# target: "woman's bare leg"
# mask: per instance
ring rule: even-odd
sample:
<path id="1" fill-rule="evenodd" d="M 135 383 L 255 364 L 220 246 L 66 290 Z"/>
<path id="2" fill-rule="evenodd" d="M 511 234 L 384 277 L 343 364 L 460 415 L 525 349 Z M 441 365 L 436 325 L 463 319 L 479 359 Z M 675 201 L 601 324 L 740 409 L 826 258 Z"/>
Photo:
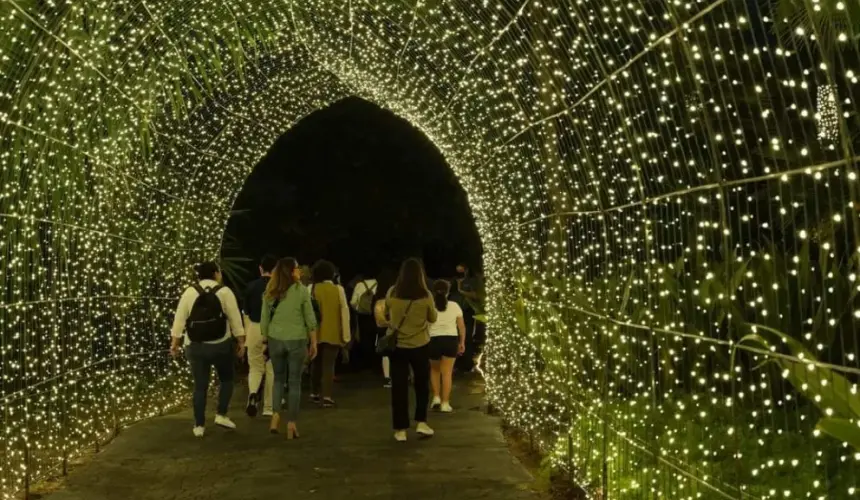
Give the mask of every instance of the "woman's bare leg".
<path id="1" fill-rule="evenodd" d="M 436 369 L 440 371 L 441 379 L 441 400 L 443 404 L 450 403 L 450 396 L 452 388 L 452 376 L 455 358 L 443 357 L 442 358 Z"/>
<path id="2" fill-rule="evenodd" d="M 390 371 L 390 361 L 389 357 L 385 356 L 382 358 L 382 362 L 383 374 L 385 379 L 389 379 L 391 378 Z"/>
<path id="3" fill-rule="evenodd" d="M 441 364 L 441 360 L 430 360 L 431 371 L 430 376 L 431 384 L 434 400 L 440 397 L 440 383 L 442 375 L 440 370 Z"/>

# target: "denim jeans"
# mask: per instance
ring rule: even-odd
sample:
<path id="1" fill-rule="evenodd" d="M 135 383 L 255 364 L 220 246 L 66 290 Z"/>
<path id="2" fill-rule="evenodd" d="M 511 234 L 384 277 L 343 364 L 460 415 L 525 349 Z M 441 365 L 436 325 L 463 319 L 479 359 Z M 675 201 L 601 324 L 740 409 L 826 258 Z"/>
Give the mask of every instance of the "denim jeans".
<path id="1" fill-rule="evenodd" d="M 307 355 L 308 343 L 307 339 L 295 340 L 280 340 L 269 337 L 268 341 L 270 358 L 272 362 L 274 371 L 273 406 L 273 411 L 277 413 L 281 411 L 284 388 L 288 376 L 289 387 L 287 400 L 288 404 L 287 421 L 295 422 L 298 416 L 301 397 L 301 380 L 305 362 Z"/>
<path id="2" fill-rule="evenodd" d="M 203 426 L 205 422 L 205 409 L 211 369 L 214 365 L 219 381 L 220 387 L 217 414 L 226 415 L 232 395 L 234 377 L 233 354 L 233 343 L 229 341 L 225 341 L 215 344 L 192 342 L 187 348 L 186 353 L 189 361 L 194 382 L 193 403 L 195 426 Z"/>

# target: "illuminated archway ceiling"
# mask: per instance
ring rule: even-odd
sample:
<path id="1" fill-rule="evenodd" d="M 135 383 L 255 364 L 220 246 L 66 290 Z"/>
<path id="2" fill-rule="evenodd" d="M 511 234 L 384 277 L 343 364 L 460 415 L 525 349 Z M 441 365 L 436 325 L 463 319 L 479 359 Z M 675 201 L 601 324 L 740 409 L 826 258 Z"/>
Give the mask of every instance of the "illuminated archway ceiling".
<path id="1" fill-rule="evenodd" d="M 110 427 L 143 418 L 178 401 L 175 369 L 162 356 L 170 311 L 194 261 L 216 256 L 228 211 L 248 173 L 277 137 L 303 116 L 351 94 L 386 106 L 419 127 L 442 151 L 466 188 L 485 244 L 490 306 L 489 395 L 511 423 L 533 432 L 558 465 L 575 464 L 578 481 L 595 487 L 608 470 L 611 499 L 648 486 L 666 498 L 692 498 L 707 490 L 720 498 L 789 496 L 817 497 L 832 474 L 808 445 L 806 457 L 765 462 L 786 435 L 805 444 L 821 433 L 808 426 L 822 413 L 857 422 L 852 401 L 821 408 L 828 396 L 826 385 L 797 382 L 790 368 L 860 374 L 854 330 L 857 259 L 856 173 L 860 133 L 856 111 L 860 4 L 853 1 L 637 0 L 526 1 L 518 0 L 1 0 L 0 10 L 0 291 L 6 437 L 4 489 L 13 491 L 56 465 L 59 456 L 97 441 Z M 715 456 L 749 457 L 755 477 L 729 477 Z M 801 400 L 796 423 L 779 423 L 772 413 Z M 794 484 L 773 486 L 771 475 L 794 476 L 802 465 L 805 475 Z M 97 397 L 106 392 L 116 396 L 110 421 Z M 71 403 L 76 412 L 58 429 L 55 418 Z M 743 369 L 779 364 L 776 373 Z M 40 451 L 23 464 L 28 442 Z M 713 423 L 730 411 L 733 427 Z"/>

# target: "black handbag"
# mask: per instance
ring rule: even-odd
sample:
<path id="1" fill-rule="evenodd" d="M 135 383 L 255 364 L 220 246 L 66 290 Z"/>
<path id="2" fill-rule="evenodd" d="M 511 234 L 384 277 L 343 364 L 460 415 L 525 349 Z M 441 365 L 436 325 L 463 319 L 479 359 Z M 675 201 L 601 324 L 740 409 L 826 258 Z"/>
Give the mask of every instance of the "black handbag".
<path id="1" fill-rule="evenodd" d="M 397 334 L 399 330 L 406 318 L 413 302 L 414 301 L 410 301 L 396 329 L 389 327 L 386 332 L 386 334 L 378 339 L 376 347 L 376 353 L 386 356 L 393 352 L 396 348 L 397 342 Z"/>

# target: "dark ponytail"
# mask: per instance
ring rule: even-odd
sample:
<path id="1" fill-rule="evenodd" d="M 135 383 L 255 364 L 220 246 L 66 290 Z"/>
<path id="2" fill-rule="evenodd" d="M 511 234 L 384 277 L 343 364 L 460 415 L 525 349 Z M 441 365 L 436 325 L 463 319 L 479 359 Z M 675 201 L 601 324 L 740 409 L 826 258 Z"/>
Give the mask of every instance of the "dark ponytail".
<path id="1" fill-rule="evenodd" d="M 448 302 L 448 297 L 450 290 L 450 283 L 443 280 L 438 280 L 433 283 L 433 297 L 436 309 L 440 312 L 446 311 Z"/>

